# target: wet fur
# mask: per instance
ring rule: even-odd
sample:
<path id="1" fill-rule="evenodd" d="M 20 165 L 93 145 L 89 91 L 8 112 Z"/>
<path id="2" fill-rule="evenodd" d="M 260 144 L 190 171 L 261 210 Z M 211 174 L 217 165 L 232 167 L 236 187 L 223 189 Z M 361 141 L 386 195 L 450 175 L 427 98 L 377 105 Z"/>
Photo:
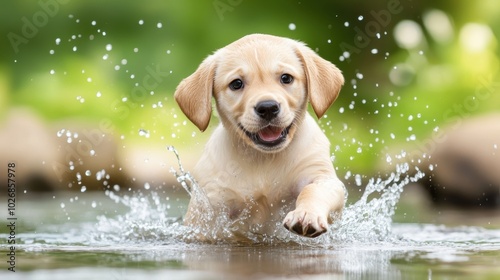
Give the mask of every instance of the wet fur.
<path id="1" fill-rule="evenodd" d="M 342 74 L 334 65 L 320 57 L 302 43 L 289 39 L 267 35 L 255 34 L 246 36 L 219 50 L 204 60 L 195 72 L 181 82 L 175 93 L 175 98 L 185 115 L 203 132 L 208 126 L 212 110 L 211 99 L 215 98 L 217 110 L 221 121 L 206 145 L 205 150 L 194 170 L 199 186 L 207 197 L 216 217 L 223 216 L 232 221 L 236 221 L 233 230 L 242 234 L 249 233 L 272 235 L 276 230 L 276 224 L 282 223 L 289 230 L 302 236 L 315 237 L 327 231 L 333 213 L 340 213 L 344 205 L 344 187 L 336 175 L 330 160 L 329 141 L 307 111 L 308 100 L 317 116 L 321 117 L 335 100 L 344 81 Z M 280 104 L 280 114 L 271 122 L 278 127 L 291 126 L 284 142 L 270 148 L 257 145 L 243 130 L 256 134 L 264 125 L 254 109 L 258 103 L 265 100 L 273 100 Z M 207 220 L 202 217 L 206 206 L 199 199 L 192 197 L 184 220 L 187 225 L 207 228 Z M 231 81 L 238 78 L 245 82 L 244 89 L 237 91 L 231 90 L 228 86 Z M 280 76 L 285 73 L 293 75 L 294 81 L 289 84 L 280 83 Z"/>

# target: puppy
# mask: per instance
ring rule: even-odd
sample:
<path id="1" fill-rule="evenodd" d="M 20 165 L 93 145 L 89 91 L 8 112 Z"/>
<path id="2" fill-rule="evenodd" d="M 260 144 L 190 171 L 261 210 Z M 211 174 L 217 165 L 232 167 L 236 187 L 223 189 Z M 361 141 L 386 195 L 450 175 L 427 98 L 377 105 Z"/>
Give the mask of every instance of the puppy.
<path id="1" fill-rule="evenodd" d="M 175 92 L 175 98 L 184 114 L 203 132 L 207 127 L 211 116 L 213 96 L 221 123 L 212 134 L 198 163 L 193 170 L 202 194 L 191 198 L 184 221 L 186 225 L 197 227 L 207 232 L 215 239 L 225 237 L 229 231 L 231 236 L 271 236 L 277 233 L 278 226 L 282 225 L 290 231 L 302 236 L 316 237 L 327 231 L 328 225 L 344 207 L 345 193 L 343 184 L 337 177 L 330 159 L 329 141 L 306 109 L 309 100 L 318 119 L 322 116 L 337 97 L 344 80 L 340 70 L 300 42 L 270 35 L 255 34 L 246 36 L 217 51 L 204 60 L 196 71 L 180 83 Z M 212 219 L 222 218 L 231 224 L 226 229 L 216 229 L 221 226 Z"/>

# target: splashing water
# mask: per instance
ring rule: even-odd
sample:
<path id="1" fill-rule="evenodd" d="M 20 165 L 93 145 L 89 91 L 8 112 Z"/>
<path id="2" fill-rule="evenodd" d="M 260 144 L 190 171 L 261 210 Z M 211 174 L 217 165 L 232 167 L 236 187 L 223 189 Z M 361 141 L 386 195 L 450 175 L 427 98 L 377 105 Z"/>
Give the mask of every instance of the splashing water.
<path id="1" fill-rule="evenodd" d="M 92 236 L 93 241 L 112 241 L 116 242 L 141 241 L 167 243 L 192 242 L 196 240 L 208 240 L 220 243 L 227 243 L 234 239 L 235 233 L 239 223 L 243 223 L 249 212 L 244 213 L 235 221 L 228 218 L 216 216 L 209 202 L 202 189 L 198 186 L 194 177 L 183 167 L 179 154 L 171 145 L 166 149 L 176 155 L 178 170 L 171 168 L 171 172 L 186 192 L 190 195 L 190 199 L 198 199 L 203 205 L 203 213 L 197 213 L 207 226 L 202 228 L 192 228 L 182 225 L 182 218 L 169 216 L 170 205 L 162 201 L 160 195 L 152 190 L 147 194 L 139 193 L 129 196 L 119 196 L 109 189 L 105 194 L 116 203 L 120 203 L 131 209 L 127 214 L 112 218 L 102 216 L 98 217 L 96 229 Z M 408 163 L 396 165 L 396 169 L 387 179 L 375 178 L 370 179 L 362 196 L 357 202 L 346 206 L 340 218 L 336 217 L 336 222 L 330 226 L 328 232 L 317 238 L 312 239 L 300 237 L 290 233 L 283 228 L 280 220 L 276 225 L 277 230 L 273 236 L 258 236 L 251 233 L 245 234 L 244 238 L 253 243 L 270 243 L 291 242 L 304 245 L 321 246 L 331 246 L 339 244 L 384 242 L 396 239 L 391 230 L 392 220 L 400 195 L 407 184 L 422 178 L 424 174 L 418 170 L 415 175 L 410 175 L 410 168 Z M 281 213 L 283 218 L 286 213 L 284 208 Z M 247 207 L 253 206 L 251 201 Z"/>

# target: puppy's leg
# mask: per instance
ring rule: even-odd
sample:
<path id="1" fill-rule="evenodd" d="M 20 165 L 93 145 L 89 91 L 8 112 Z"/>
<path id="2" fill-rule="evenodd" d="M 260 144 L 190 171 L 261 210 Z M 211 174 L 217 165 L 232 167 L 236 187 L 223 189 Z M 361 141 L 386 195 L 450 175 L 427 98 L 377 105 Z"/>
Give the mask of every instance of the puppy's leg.
<path id="1" fill-rule="evenodd" d="M 329 218 L 331 212 L 340 212 L 344 205 L 344 196 L 345 194 L 343 184 L 337 179 L 325 180 L 317 181 L 305 186 L 297 197 L 296 204 L 296 209 L 288 213 L 284 220 L 284 227 L 297 234 L 308 237 L 316 237 L 327 231 L 328 224 L 332 222 Z"/>

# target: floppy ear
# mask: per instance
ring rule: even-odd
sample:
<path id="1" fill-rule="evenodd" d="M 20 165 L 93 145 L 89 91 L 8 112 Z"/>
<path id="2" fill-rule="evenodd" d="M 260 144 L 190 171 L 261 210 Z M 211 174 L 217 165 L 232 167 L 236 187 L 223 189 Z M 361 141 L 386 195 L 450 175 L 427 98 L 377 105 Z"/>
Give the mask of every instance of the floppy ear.
<path id="1" fill-rule="evenodd" d="M 181 109 L 191 122 L 192 122 L 203 132 L 208 126 L 211 117 L 212 107 L 211 98 L 213 94 L 213 87 L 215 72 L 215 59 L 213 55 L 211 55 L 204 60 L 193 74 L 181 81 L 176 90 L 174 96 Z"/>
<path id="2" fill-rule="evenodd" d="M 344 78 L 340 70 L 330 62 L 322 58 L 312 50 L 306 46 L 300 43 L 297 53 L 303 64 L 304 70 L 306 75 L 308 96 L 313 109 L 319 119 L 322 117 L 332 103 L 335 101 L 344 82 Z"/>

